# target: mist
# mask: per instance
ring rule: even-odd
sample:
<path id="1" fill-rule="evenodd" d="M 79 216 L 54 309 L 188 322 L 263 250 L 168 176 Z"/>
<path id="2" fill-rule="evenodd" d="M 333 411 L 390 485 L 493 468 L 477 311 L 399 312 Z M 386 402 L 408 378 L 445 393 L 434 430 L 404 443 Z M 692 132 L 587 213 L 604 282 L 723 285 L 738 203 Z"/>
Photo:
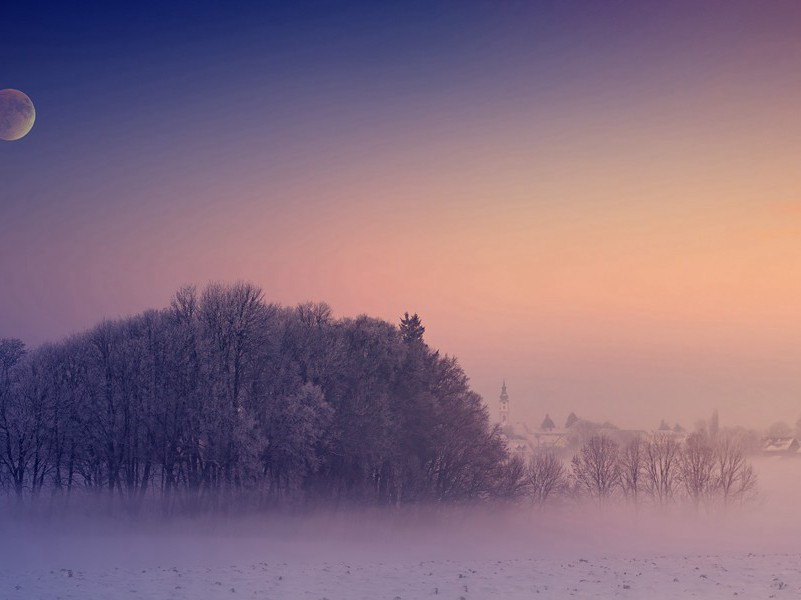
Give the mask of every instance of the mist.
<path id="1" fill-rule="evenodd" d="M 459 573 L 473 586 L 481 573 L 481 585 L 502 588 L 504 579 L 526 573 L 537 582 L 536 572 L 555 572 L 572 586 L 577 568 L 625 568 L 645 571 L 644 564 L 657 573 L 702 569 L 702 574 L 719 565 L 766 556 L 775 566 L 781 555 L 796 552 L 801 523 L 796 501 L 801 491 L 797 476 L 798 462 L 783 460 L 757 460 L 760 497 L 750 505 L 710 511 L 675 506 L 666 511 L 647 507 L 635 513 L 628 507 L 581 504 L 543 509 L 508 505 L 392 508 L 326 507 L 245 515 L 206 515 L 167 518 L 152 514 L 135 517 L 105 516 L 85 507 L 70 514 L 16 516 L 8 510 L 0 521 L 0 588 L 18 584 L 29 590 L 49 578 L 56 583 L 83 581 L 89 599 L 104 588 L 91 586 L 106 577 L 130 588 L 183 597 L 180 590 L 195 590 L 193 597 L 217 597 L 217 593 L 275 588 L 267 597 L 300 598 L 300 590 L 319 590 L 332 598 L 349 598 L 355 590 L 374 589 L 378 597 L 394 597 L 392 578 L 416 577 L 431 573 L 427 586 L 444 590 Z M 362 581 L 340 588 L 342 577 Z"/>

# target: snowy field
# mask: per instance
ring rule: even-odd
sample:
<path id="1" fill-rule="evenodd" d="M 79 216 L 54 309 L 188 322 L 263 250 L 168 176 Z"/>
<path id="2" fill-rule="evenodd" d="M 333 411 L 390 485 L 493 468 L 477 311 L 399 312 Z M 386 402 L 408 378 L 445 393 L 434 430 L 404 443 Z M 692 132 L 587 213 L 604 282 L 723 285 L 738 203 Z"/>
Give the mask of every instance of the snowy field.
<path id="1" fill-rule="evenodd" d="M 1 573 L 0 594 L 3 598 L 95 600 L 123 598 L 206 599 L 256 598 L 263 599 L 413 599 L 433 597 L 453 599 L 492 598 L 514 599 L 547 598 L 775 598 L 798 598 L 801 594 L 801 555 L 711 556 L 660 556 L 636 558 L 607 558 L 567 560 L 532 558 L 524 559 L 448 561 L 384 561 L 260 562 L 210 567 L 173 567 L 168 564 L 144 569 L 117 567 L 107 569 L 89 568 L 77 571 L 64 568 L 53 570 L 37 568 Z"/>
<path id="2" fill-rule="evenodd" d="M 194 599 L 217 598 L 274 598 L 352 599 L 477 598 L 690 598 L 798 598 L 801 594 L 801 555 L 711 556 L 660 556 L 637 558 L 607 558 L 567 560 L 532 558 L 524 559 L 447 561 L 384 561 L 260 562 L 226 566 L 177 568 L 166 565 L 144 569 L 117 567 L 106 569 L 89 568 L 78 571 L 64 568 L 53 570 L 39 568 L 0 573 L 0 596 L 7 598 L 75 599 L 156 598 Z"/>
<path id="3" fill-rule="evenodd" d="M 708 513 L 674 510 L 670 515 L 626 510 L 569 509 L 545 514 L 536 511 L 360 512 L 326 514 L 187 519 L 162 522 L 152 519 L 134 524 L 124 520 L 104 520 L 92 516 L 66 521 L 28 522 L 0 517 L 0 599 L 73 599 L 77 600 L 258 598 L 263 599 L 410 599 L 425 598 L 470 599 L 493 598 L 801 598 L 801 516 L 798 512 L 801 462 L 761 465 L 763 502 L 746 510 Z"/>

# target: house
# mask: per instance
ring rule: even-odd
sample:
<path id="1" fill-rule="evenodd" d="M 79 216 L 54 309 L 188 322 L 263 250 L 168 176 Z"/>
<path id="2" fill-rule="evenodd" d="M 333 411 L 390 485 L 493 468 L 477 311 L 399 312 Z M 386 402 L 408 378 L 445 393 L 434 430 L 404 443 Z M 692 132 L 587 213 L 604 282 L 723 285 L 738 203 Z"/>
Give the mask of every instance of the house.
<path id="1" fill-rule="evenodd" d="M 507 424 L 502 429 L 502 437 L 511 455 L 519 457 L 526 461 L 535 453 L 535 448 L 532 443 L 531 432 L 525 424 L 521 422 L 509 423 L 507 420 Z"/>
<path id="2" fill-rule="evenodd" d="M 799 455 L 801 448 L 801 444 L 798 439 L 794 437 L 787 436 L 785 437 L 767 437 L 762 440 L 761 449 L 764 455 L 773 456 Z"/>
<path id="3" fill-rule="evenodd" d="M 561 450 L 568 447 L 570 443 L 567 432 L 555 430 L 552 428 L 543 432 L 536 432 L 532 434 L 536 449 L 541 450 Z"/>

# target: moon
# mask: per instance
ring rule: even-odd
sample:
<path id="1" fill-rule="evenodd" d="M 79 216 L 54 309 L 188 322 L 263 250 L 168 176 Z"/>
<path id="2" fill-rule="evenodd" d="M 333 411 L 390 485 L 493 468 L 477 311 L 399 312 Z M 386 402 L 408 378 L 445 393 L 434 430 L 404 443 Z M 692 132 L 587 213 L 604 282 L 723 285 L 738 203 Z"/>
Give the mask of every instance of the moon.
<path id="1" fill-rule="evenodd" d="M 2 89 L 0 93 L 0 139 L 7 141 L 19 140 L 29 133 L 33 127 L 36 115 L 34 105 L 28 96 L 22 92 L 14 89 Z"/>

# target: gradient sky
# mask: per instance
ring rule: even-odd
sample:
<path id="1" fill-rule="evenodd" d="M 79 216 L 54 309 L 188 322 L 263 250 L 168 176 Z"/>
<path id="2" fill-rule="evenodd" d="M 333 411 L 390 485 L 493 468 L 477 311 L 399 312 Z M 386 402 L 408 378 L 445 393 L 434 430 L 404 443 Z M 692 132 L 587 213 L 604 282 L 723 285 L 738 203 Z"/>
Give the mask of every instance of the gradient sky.
<path id="1" fill-rule="evenodd" d="M 540 420 L 547 410 L 559 422 L 570 412 L 627 426 L 653 427 L 661 417 L 689 426 L 718 407 L 722 424 L 794 421 L 801 413 L 801 8 L 799 2 L 547 2 L 433 0 L 413 2 L 158 3 L 11 4 L 0 22 L 0 86 L 23 89 L 37 105 L 37 123 L 28 138 L 0 145 L 0 336 L 17 336 L 34 345 L 86 327 L 99 320 L 166 305 L 180 284 L 247 279 L 262 286 L 268 298 L 285 304 L 324 299 L 340 316 L 366 313 L 395 321 L 404 310 L 420 312 L 431 344 L 459 357 L 476 387 L 494 408 L 502 379 L 506 377 L 516 416 Z"/>

